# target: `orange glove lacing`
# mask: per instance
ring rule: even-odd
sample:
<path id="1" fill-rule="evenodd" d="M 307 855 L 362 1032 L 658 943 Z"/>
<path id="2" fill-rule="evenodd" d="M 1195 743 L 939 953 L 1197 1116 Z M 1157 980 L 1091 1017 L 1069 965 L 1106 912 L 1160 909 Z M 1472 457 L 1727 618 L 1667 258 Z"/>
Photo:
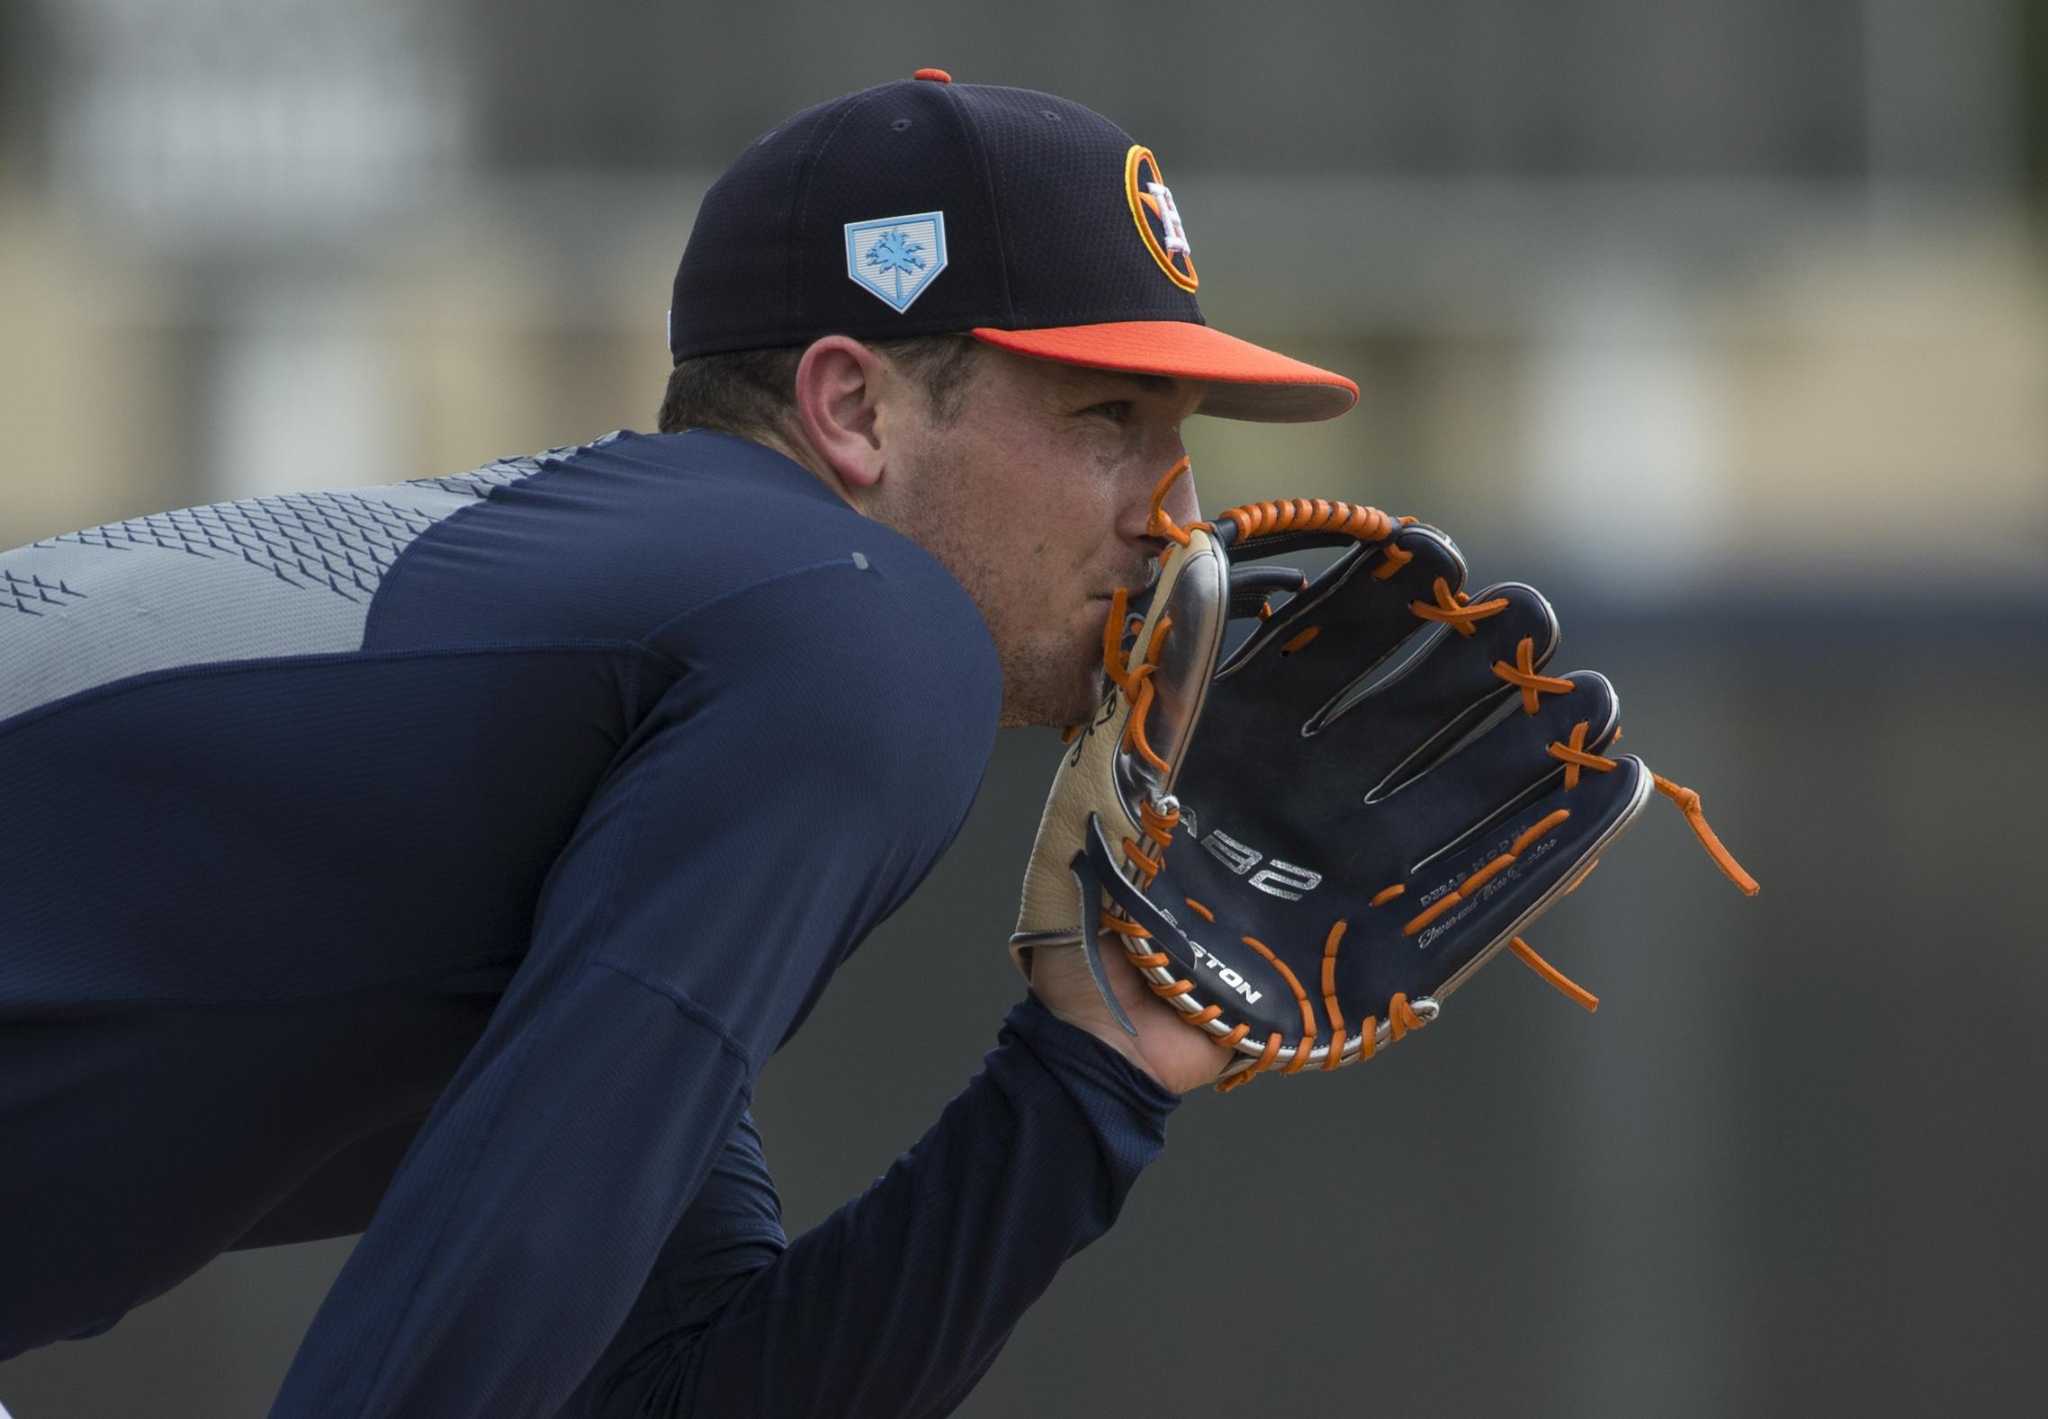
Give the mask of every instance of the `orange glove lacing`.
<path id="1" fill-rule="evenodd" d="M 1373 542 L 1416 520 L 1391 517 L 1375 508 L 1319 498 L 1238 505 L 1218 515 L 1236 524 L 1240 540 L 1298 532 L 1337 532 Z M 1140 658 L 1126 663 L 1119 651 L 1129 612 L 1127 595 L 1119 588 L 1104 627 L 1104 671 L 1132 703 L 1122 743 L 1164 775 L 1172 770 L 1145 739 L 1144 724 L 1155 695 L 1150 677 L 1158 666 L 1172 618 L 1162 616 Z M 1528 848 L 1571 815 L 1558 808 L 1512 839 L 1509 850 L 1485 864 L 1404 924 L 1403 935 L 1412 937 L 1514 862 Z M 1177 804 L 1160 807 L 1147 801 L 1140 804 L 1141 832 L 1151 850 L 1129 836 L 1123 840 L 1125 856 L 1143 891 L 1157 878 L 1180 815 Z M 1460 636 L 1476 635 L 1476 622 L 1504 611 L 1511 603 L 1503 596 L 1478 603 L 1437 576 L 1430 601 L 1411 600 L 1410 610 L 1417 618 L 1447 625 Z M 1675 803 L 1718 868 L 1747 895 L 1756 895 L 1759 886 L 1730 854 L 1705 819 L 1698 793 L 1652 772 L 1655 789 Z M 1537 714 L 1544 694 L 1570 694 L 1576 688 L 1571 680 L 1539 674 L 1533 666 L 1533 639 L 1525 636 L 1517 645 L 1516 662 L 1495 661 L 1495 676 L 1520 691 L 1524 713 Z M 1303 1030 L 1283 1073 L 1303 1070 L 1320 1038 L 1312 1001 L 1293 971 L 1266 944 L 1248 936 L 1240 938 L 1279 972 L 1301 1009 Z M 1348 924 L 1340 918 L 1325 939 L 1320 986 L 1332 1036 L 1322 1069 L 1336 1069 L 1349 1036 L 1334 986 L 1338 949 Z M 1584 748 L 1590 724 L 1580 720 L 1565 742 L 1552 742 L 1545 751 L 1564 766 L 1564 788 L 1575 789 L 1582 771 L 1612 772 L 1620 763 Z M 1121 937 L 1134 964 L 1143 969 L 1171 968 L 1171 956 L 1136 944 L 1151 939 L 1149 931 L 1114 906 L 1103 908 L 1098 929 Z M 1190 537 L 1163 509 L 1164 498 L 1190 464 L 1184 457 L 1154 486 L 1147 534 L 1165 539 L 1159 560 Z M 1536 975 L 1591 1012 L 1599 1000 L 1573 982 L 1516 935 L 1507 946 Z M 1219 1092 L 1234 1090 L 1272 1067 L 1288 1041 L 1274 1030 L 1252 1066 L 1218 1083 Z M 1393 1041 L 1427 1022 L 1399 992 L 1388 1001 L 1387 1021 Z M 1373 575 L 1385 581 L 1413 560 L 1413 555 L 1389 542 Z M 1371 1015 L 1359 1022 L 1359 1060 L 1373 1057 L 1379 1021 Z M 1156 995 L 1171 1000 L 1196 990 L 1193 979 L 1146 983 Z M 1281 647 L 1287 656 L 1306 650 L 1321 628 L 1309 625 Z M 1179 1017 L 1192 1026 L 1205 1027 L 1223 1013 L 1219 1004 Z M 1250 1033 L 1242 1022 L 1211 1041 L 1231 1051 Z M 1376 908 L 1406 893 L 1397 883 L 1375 894 L 1369 905 Z M 1565 888 L 1573 892 L 1598 863 L 1596 857 Z M 1188 907 L 1213 923 L 1214 912 L 1189 897 Z M 1214 521 L 1193 524 L 1213 531 Z"/>

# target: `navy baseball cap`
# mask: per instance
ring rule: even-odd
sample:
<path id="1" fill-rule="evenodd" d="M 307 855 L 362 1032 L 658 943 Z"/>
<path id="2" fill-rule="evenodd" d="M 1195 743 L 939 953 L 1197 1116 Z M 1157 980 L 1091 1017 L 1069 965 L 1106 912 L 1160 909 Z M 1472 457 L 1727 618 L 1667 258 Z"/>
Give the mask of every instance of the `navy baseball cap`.
<path id="1" fill-rule="evenodd" d="M 1353 381 L 1208 327 L 1196 298 L 1199 278 L 1186 228 L 1154 154 L 1107 119 L 1070 100 L 1030 90 L 956 83 L 942 70 L 920 68 L 912 79 L 880 85 L 807 109 L 755 140 L 706 193 L 675 279 L 668 331 L 673 360 L 733 351 L 803 345 L 832 332 L 872 340 L 964 332 L 994 347 L 1075 365 L 1184 378 L 1208 385 L 1199 412 L 1239 419 L 1294 422 L 1334 418 L 1357 402 Z"/>

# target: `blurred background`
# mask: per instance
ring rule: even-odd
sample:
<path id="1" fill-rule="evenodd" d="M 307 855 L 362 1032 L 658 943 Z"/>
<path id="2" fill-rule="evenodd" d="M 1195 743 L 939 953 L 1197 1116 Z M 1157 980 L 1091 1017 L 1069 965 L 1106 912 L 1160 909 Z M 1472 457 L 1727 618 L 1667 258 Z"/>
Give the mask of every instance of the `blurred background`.
<path id="1" fill-rule="evenodd" d="M 1052 89 L 1106 112 L 1160 153 L 1195 247 L 1211 322 L 1356 376 L 1365 398 L 1349 418 L 1305 429 L 1198 421 L 1189 434 L 1206 506 L 1289 492 L 1366 500 L 1452 528 L 1482 581 L 1515 576 L 1553 594 L 1572 664 L 1606 669 L 1626 697 L 1630 747 L 1692 786 L 1765 893 L 1743 901 L 1697 851 L 1677 814 L 1655 806 L 1610 868 L 1541 923 L 1536 943 L 1605 1002 L 1586 1017 L 1510 963 L 1479 974 L 1429 1033 L 1363 1069 L 1190 1099 L 1120 1227 L 1073 1262 L 962 1412 L 979 1417 L 1365 1408 L 1414 1415 L 2040 1414 L 2037 1335 L 2048 1314 L 2043 824 L 2048 757 L 2048 5 L 2020 0 L 1611 0 L 1264 3 L 1055 0 L 1003 8 L 529 0 L 0 0 L 0 547 L 147 511 L 250 494 L 425 477 L 655 419 L 669 282 L 701 192 L 744 142 L 798 107 L 936 64 L 964 80 Z M 1002 949 L 1055 742 L 1005 734 L 962 840 L 912 904 L 873 938 L 763 1082 L 757 1110 L 794 1233 L 852 1195 L 912 1142 L 971 1073 L 1017 989 Z M 18 1417 L 262 1413 L 348 1241 L 229 1256 L 106 1334 L 0 1364 L 0 1397 Z M 913 1047 L 873 1031 L 909 996 L 931 1040 Z M 1220 1272 L 1165 1244 L 1179 1227 L 1230 1246 Z"/>

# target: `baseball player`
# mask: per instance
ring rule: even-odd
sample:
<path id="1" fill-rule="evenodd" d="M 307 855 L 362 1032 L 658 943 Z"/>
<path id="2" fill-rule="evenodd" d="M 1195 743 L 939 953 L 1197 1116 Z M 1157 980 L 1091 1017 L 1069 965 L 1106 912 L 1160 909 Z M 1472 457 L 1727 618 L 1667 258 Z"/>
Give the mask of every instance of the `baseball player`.
<path id="1" fill-rule="evenodd" d="M 225 1250 L 363 1232 L 297 1355 L 274 1412 L 283 1415 L 942 1414 L 961 1402 L 1064 1260 L 1110 1227 L 1181 1093 L 1217 1075 L 1225 1055 L 1122 971 L 1115 988 L 1138 1033 L 1120 1028 L 1076 956 L 1046 954 L 981 1070 L 886 1176 L 811 1232 L 788 1240 L 747 1105 L 764 1060 L 802 1025 L 837 967 L 928 873 L 969 812 L 997 726 L 1078 724 L 1100 699 L 1102 627 L 1116 589 L 1143 584 L 1156 547 L 1146 506 L 1191 413 L 1280 421 L 1334 417 L 1357 399 L 1350 381 L 1209 329 L 1187 230 L 1153 153 L 1075 102 L 921 72 L 799 113 L 751 144 L 706 196 L 676 277 L 668 333 L 675 365 L 656 434 L 622 433 L 449 477 L 178 510 L 53 538 L 0 555 L 0 1010 L 0 1355 L 103 1331 Z M 1183 523 L 1196 515 L 1186 478 L 1168 505 Z"/>

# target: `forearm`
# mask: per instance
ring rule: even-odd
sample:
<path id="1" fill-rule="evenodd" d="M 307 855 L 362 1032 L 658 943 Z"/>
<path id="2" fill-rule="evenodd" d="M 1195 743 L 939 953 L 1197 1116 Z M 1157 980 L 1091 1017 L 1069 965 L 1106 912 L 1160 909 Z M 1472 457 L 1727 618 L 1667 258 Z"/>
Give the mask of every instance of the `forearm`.
<path id="1" fill-rule="evenodd" d="M 1109 1229 L 1138 1174 L 1161 1150 L 1174 1097 L 1101 1043 L 1030 1001 L 1014 1010 L 983 1069 L 918 1144 L 870 1188 L 771 1260 L 758 1253 L 688 1298 L 649 1290 L 657 1303 L 634 1314 L 586 1388 L 591 1412 L 606 1415 L 692 1414 L 926 1416 L 953 1410 L 990 1365 L 1025 1309 L 1043 1293 L 1064 1260 Z"/>

